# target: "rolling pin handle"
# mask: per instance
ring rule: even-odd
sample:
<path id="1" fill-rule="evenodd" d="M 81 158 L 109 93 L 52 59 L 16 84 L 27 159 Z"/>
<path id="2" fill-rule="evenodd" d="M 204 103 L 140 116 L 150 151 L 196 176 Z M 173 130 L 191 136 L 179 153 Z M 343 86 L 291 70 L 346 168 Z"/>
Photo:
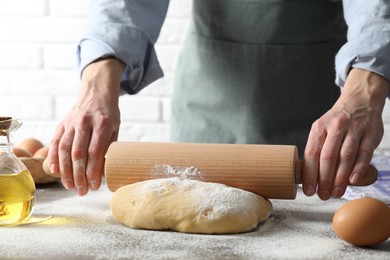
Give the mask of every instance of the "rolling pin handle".
<path id="1" fill-rule="evenodd" d="M 373 184 L 377 179 L 377 170 L 374 166 L 370 164 L 368 167 L 366 174 L 358 183 L 354 184 L 349 183 L 350 186 L 367 186 Z M 302 171 L 303 161 L 299 160 L 298 159 L 295 163 L 295 178 L 296 184 L 302 184 Z"/>
<path id="2" fill-rule="evenodd" d="M 299 160 L 296 160 L 295 163 L 295 180 L 296 184 L 302 184 L 302 167 L 303 161 Z"/>
<path id="3" fill-rule="evenodd" d="M 47 158 L 45 158 L 43 162 L 42 167 L 45 173 L 50 176 L 59 178 L 61 176 L 54 174 L 50 171 L 49 162 Z"/>

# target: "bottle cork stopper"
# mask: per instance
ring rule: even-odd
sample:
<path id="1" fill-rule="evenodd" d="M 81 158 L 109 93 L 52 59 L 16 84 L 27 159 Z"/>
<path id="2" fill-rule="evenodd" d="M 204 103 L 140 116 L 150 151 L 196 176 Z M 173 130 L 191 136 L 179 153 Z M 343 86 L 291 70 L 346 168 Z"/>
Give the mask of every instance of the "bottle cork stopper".
<path id="1" fill-rule="evenodd" d="M 7 135 L 8 129 L 10 128 L 12 121 L 12 117 L 0 117 L 0 135 L 2 136 Z"/>

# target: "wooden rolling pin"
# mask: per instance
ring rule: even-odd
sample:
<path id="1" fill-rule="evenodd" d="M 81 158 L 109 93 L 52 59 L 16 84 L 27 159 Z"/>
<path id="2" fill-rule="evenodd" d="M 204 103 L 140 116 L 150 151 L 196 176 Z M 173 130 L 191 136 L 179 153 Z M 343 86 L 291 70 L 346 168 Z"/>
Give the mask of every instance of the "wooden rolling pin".
<path id="1" fill-rule="evenodd" d="M 199 179 L 204 181 L 221 183 L 252 192 L 271 199 L 295 199 L 297 190 L 297 184 L 301 184 L 301 163 L 298 159 L 297 146 L 279 145 L 218 144 L 171 143 L 137 142 L 113 142 L 107 152 L 105 162 L 105 179 L 110 190 L 114 191 L 120 187 L 129 184 L 149 179 L 175 176 L 181 173 L 192 179 Z M 371 164 L 365 177 L 357 186 L 365 186 L 376 182 L 377 171 Z"/>

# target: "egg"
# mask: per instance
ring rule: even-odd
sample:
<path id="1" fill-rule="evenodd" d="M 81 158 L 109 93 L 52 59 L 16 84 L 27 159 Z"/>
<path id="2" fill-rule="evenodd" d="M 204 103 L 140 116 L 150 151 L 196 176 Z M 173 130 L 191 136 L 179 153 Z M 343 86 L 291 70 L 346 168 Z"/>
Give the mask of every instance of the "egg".
<path id="1" fill-rule="evenodd" d="M 46 158 L 48 154 L 48 148 L 44 147 L 42 147 L 36 151 L 33 155 L 34 158 Z"/>
<path id="2" fill-rule="evenodd" d="M 36 151 L 45 146 L 37 139 L 33 138 L 25 138 L 27 139 L 23 139 L 20 143 L 19 142 L 16 146 L 29 152 L 33 155 Z"/>
<path id="3" fill-rule="evenodd" d="M 27 151 L 24 149 L 17 147 L 13 147 L 12 149 L 14 154 L 15 154 L 16 157 L 30 157 L 33 155 L 28 151 Z"/>
<path id="4" fill-rule="evenodd" d="M 333 229 L 337 236 L 347 242 L 356 246 L 373 246 L 382 243 L 390 237 L 390 208 L 383 202 L 377 199 L 367 197 L 350 201 L 336 211 L 333 217 Z"/>

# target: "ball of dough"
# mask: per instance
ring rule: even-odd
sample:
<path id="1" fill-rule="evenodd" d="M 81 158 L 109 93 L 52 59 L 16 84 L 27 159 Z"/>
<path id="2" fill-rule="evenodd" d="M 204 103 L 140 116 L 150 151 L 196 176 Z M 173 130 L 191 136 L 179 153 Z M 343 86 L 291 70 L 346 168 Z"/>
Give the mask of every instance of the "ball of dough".
<path id="1" fill-rule="evenodd" d="M 110 204 L 114 218 L 119 222 L 132 228 L 158 230 L 172 230 L 189 233 L 219 234 L 247 232 L 252 230 L 261 222 L 265 220 L 271 215 L 272 205 L 270 201 L 250 192 L 220 184 L 187 179 L 171 178 L 149 180 L 124 186 L 118 189 L 113 195 Z"/>

